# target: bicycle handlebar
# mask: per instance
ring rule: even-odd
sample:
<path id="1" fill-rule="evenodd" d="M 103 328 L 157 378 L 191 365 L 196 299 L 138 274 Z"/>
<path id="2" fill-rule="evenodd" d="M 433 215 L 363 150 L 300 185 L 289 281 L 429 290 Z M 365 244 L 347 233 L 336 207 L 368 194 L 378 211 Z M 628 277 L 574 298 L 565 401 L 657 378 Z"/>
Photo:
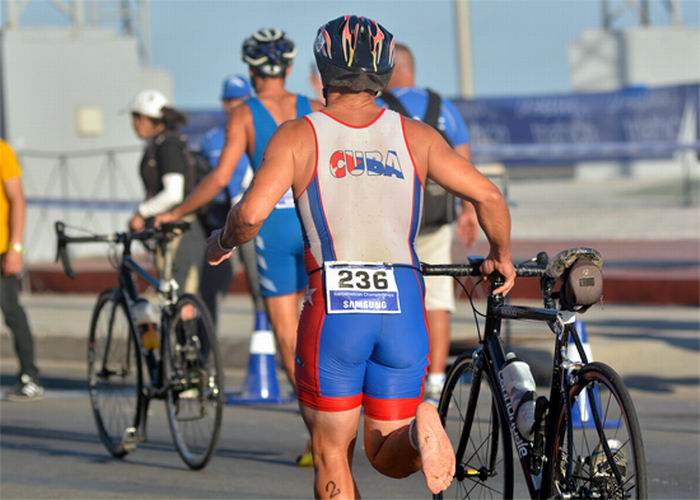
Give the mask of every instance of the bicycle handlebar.
<path id="1" fill-rule="evenodd" d="M 126 245 L 135 240 L 140 241 L 144 241 L 156 239 L 161 240 L 166 239 L 178 232 L 184 232 L 190 228 L 190 223 L 185 221 L 176 221 L 162 224 L 159 228 L 151 228 L 138 232 L 120 232 L 104 235 L 76 236 L 69 236 L 65 234 L 66 225 L 61 221 L 55 221 L 55 229 L 57 237 L 57 249 L 55 261 L 61 260 L 65 274 L 72 279 L 76 276 L 70 264 L 70 259 L 67 250 L 68 243 L 120 243 Z"/>
<path id="2" fill-rule="evenodd" d="M 421 263 L 421 271 L 424 276 L 451 276 L 456 277 L 477 276 L 481 276 L 481 266 L 485 259 L 484 257 L 468 257 L 468 263 L 464 264 L 442 264 L 436 265 Z M 515 266 L 516 274 L 519 277 L 541 277 L 545 275 L 547 268 L 547 254 L 541 251 L 537 257 L 535 262 L 531 262 Z"/>

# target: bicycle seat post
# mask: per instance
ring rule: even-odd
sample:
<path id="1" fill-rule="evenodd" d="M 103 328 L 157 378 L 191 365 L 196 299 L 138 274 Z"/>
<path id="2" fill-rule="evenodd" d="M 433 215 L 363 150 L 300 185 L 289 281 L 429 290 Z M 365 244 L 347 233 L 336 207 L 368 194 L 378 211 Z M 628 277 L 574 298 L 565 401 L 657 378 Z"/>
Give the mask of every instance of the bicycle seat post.
<path id="1" fill-rule="evenodd" d="M 163 256 L 163 274 L 161 278 L 162 282 L 166 285 L 165 291 L 170 299 L 173 293 L 172 284 L 172 271 L 174 256 L 174 241 L 164 236 L 159 242 Z"/>

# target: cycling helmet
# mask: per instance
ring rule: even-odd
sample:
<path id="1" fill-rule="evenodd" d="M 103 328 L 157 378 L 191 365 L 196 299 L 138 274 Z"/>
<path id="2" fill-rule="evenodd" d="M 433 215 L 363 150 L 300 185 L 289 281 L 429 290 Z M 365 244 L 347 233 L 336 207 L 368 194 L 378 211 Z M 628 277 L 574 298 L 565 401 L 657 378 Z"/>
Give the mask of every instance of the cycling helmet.
<path id="1" fill-rule="evenodd" d="M 255 32 L 248 38 L 244 41 L 242 49 L 242 60 L 249 65 L 257 75 L 265 77 L 278 77 L 283 76 L 286 69 L 292 62 L 296 54 L 296 49 L 294 43 L 287 37 L 285 32 L 279 29 L 272 28 L 268 29 L 261 29 Z"/>
<path id="2" fill-rule="evenodd" d="M 356 91 L 368 90 L 379 94 L 387 85 L 394 67 L 394 58 L 395 44 L 393 35 L 373 19 L 354 16 L 343 16 L 328 22 L 319 29 L 314 45 L 314 53 L 319 71 L 325 88 L 329 86 L 346 87 Z"/>

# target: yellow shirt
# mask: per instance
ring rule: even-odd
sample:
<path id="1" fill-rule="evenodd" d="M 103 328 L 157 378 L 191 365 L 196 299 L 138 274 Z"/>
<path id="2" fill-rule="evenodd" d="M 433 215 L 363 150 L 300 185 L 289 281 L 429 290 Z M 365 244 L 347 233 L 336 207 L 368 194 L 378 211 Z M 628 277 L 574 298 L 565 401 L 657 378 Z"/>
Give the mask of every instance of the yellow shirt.
<path id="1" fill-rule="evenodd" d="M 10 213 L 9 208 L 9 203 L 5 192 L 4 183 L 6 181 L 21 176 L 21 169 L 14 152 L 10 146 L 0 138 L 0 254 L 6 253 L 9 245 L 9 217 Z"/>

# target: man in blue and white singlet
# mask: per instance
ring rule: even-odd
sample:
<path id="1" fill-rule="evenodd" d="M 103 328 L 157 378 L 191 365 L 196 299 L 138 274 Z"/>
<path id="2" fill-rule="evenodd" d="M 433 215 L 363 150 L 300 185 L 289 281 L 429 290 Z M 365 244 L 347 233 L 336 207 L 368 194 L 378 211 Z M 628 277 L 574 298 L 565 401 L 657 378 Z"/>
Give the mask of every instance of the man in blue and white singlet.
<path id="1" fill-rule="evenodd" d="M 326 109 L 283 124 L 270 140 L 255 180 L 240 202 L 231 209 L 224 229 L 209 236 L 207 255 L 212 266 L 227 259 L 234 247 L 254 238 L 281 198 L 291 187 L 303 232 L 309 285 L 299 326 L 296 362 L 297 390 L 301 412 L 311 435 L 315 473 L 314 494 L 316 498 L 359 498 L 350 467 L 361 415 L 364 406 L 364 450 L 371 464 L 383 474 L 399 479 L 422 469 L 428 489 L 435 494 L 447 488 L 455 473 L 455 455 L 434 405 L 422 401 L 422 388 L 428 362 L 428 335 L 423 306 L 424 286 L 413 244 L 420 222 L 423 188 L 428 176 L 453 193 L 472 202 L 491 247 L 481 272 L 500 272 L 506 281 L 495 293 L 508 293 L 516 280 L 510 252 L 510 215 L 500 191 L 448 145 L 434 128 L 377 106 L 373 99 L 386 86 L 394 66 L 394 36 L 374 20 L 346 15 L 321 26 L 313 46 L 327 101 Z"/>
<path id="2" fill-rule="evenodd" d="M 164 220 L 178 219 L 204 205 L 229 183 L 234 167 L 247 152 L 256 176 L 261 166 L 268 142 L 279 126 L 289 120 L 297 119 L 321 107 L 320 103 L 290 92 L 285 87 L 285 81 L 296 53 L 294 43 L 280 29 L 260 29 L 243 42 L 242 58 L 248 65 L 250 78 L 256 94 L 232 111 L 227 128 L 226 142 L 215 170 L 199 183 L 191 195 Z M 277 341 L 285 371 L 291 383 L 295 382 L 294 363 L 299 307 L 298 294 L 306 288 L 307 280 L 304 264 L 304 247 L 301 228 L 295 212 L 292 193 L 289 189 L 274 200 L 273 210 L 260 231 L 256 243 L 260 287 Z"/>

